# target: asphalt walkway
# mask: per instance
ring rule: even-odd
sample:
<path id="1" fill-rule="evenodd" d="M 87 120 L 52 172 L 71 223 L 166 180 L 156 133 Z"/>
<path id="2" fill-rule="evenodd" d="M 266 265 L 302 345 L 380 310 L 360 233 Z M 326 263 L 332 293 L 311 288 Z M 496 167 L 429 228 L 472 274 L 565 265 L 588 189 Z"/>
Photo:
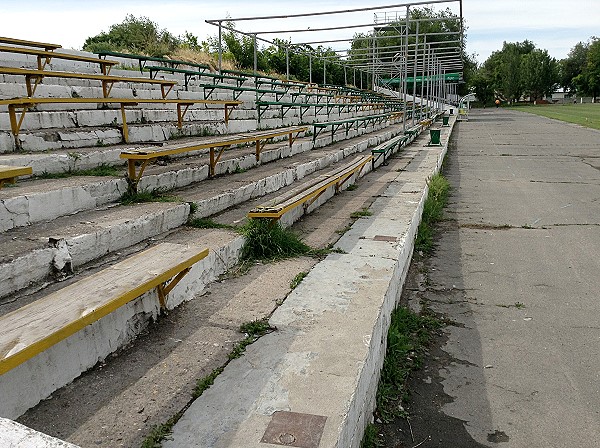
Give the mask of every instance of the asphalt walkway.
<path id="1" fill-rule="evenodd" d="M 424 295 L 433 309 L 446 315 L 457 324 L 448 327 L 442 355 L 437 357 L 437 369 L 425 371 L 421 381 L 442 385 L 444 398 L 429 402 L 429 428 L 433 437 L 422 446 L 458 447 L 475 445 L 511 447 L 600 447 L 600 131 L 585 128 L 520 112 L 490 109 L 473 111 L 468 122 L 462 122 L 454 130 L 455 145 L 451 145 L 445 173 L 453 189 L 438 250 L 431 261 L 428 290 Z M 462 421 L 472 440 L 457 440 L 455 432 L 435 433 L 436 421 L 450 418 Z"/>

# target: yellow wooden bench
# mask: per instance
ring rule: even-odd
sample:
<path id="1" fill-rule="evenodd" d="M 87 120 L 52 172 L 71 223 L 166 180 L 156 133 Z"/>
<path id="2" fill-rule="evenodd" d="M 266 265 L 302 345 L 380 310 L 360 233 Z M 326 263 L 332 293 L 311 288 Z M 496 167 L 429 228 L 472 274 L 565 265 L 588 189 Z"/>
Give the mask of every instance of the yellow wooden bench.
<path id="1" fill-rule="evenodd" d="M 0 52 L 17 53 L 19 54 L 32 55 L 37 57 L 37 66 L 38 70 L 44 70 L 46 65 L 50 63 L 53 58 L 67 60 L 99 64 L 101 68 L 102 74 L 107 75 L 109 74 L 111 67 L 118 64 L 118 62 L 113 60 L 101 59 L 90 57 L 52 51 L 40 50 L 29 48 L 8 46 L 0 45 Z"/>
<path id="2" fill-rule="evenodd" d="M 33 41 L 4 37 L 0 37 L 0 44 L 6 44 L 24 46 L 31 47 L 42 48 L 47 51 L 51 51 L 62 47 L 61 45 L 55 44 L 45 43 Z"/>
<path id="3" fill-rule="evenodd" d="M 297 207 L 302 205 L 305 210 L 312 204 L 326 191 L 334 185 L 337 194 L 345 182 L 347 182 L 354 174 L 358 178 L 365 165 L 372 161 L 373 155 L 363 155 L 357 157 L 346 165 L 319 176 L 312 181 L 304 184 L 266 203 L 256 207 L 249 212 L 247 216 L 250 218 L 266 218 L 275 221 L 281 218 L 284 214 Z"/>
<path id="4" fill-rule="evenodd" d="M 241 104 L 240 101 L 206 100 L 200 99 L 167 99 L 117 98 L 14 98 L 16 99 L 0 100 L 0 105 L 7 105 L 12 132 L 18 147 L 19 143 L 17 138 L 24 118 L 27 110 L 40 104 L 77 104 L 86 103 L 109 104 L 120 104 L 122 119 L 124 141 L 128 143 L 128 129 L 125 110 L 125 106 L 135 106 L 141 103 L 147 104 L 151 103 L 176 104 L 177 108 L 178 122 L 178 128 L 182 129 L 183 119 L 185 114 L 190 106 L 194 104 L 217 105 L 223 105 L 225 114 L 225 123 L 228 122 L 230 112 L 229 108 Z M 17 113 L 19 110 L 20 116 L 17 120 Z"/>
<path id="5" fill-rule="evenodd" d="M 288 143 L 290 147 L 300 133 L 309 130 L 308 126 L 297 126 L 271 130 L 208 138 L 196 143 L 174 144 L 156 148 L 154 147 L 121 151 L 120 157 L 127 160 L 128 166 L 128 176 L 132 189 L 136 190 L 140 179 L 148 163 L 160 157 L 168 156 L 205 149 L 209 149 L 210 158 L 209 167 L 210 176 L 214 176 L 216 165 L 225 149 L 235 145 L 256 142 L 256 160 L 260 161 L 260 154 L 268 140 L 288 134 Z M 138 171 L 136 168 L 136 162 L 142 162 Z"/>
<path id="6" fill-rule="evenodd" d="M 4 184 L 14 184 L 18 176 L 28 175 L 32 175 L 32 167 L 22 166 L 16 166 L 0 165 L 0 190 Z"/>
<path id="7" fill-rule="evenodd" d="M 95 74 L 90 74 L 56 71 L 48 71 L 32 69 L 5 67 L 0 67 L 0 74 L 25 76 L 28 97 L 32 97 L 35 93 L 36 88 L 42 81 L 44 77 L 62 78 L 69 79 L 96 80 L 101 82 L 104 98 L 109 97 L 111 91 L 114 83 L 123 82 L 150 84 L 160 85 L 162 96 L 164 99 L 178 82 L 171 80 L 160 80 L 137 77 L 126 77 Z"/>
<path id="8" fill-rule="evenodd" d="M 166 306 L 167 295 L 180 280 L 186 275 L 194 264 L 208 255 L 209 250 L 193 246 L 168 243 L 163 243 L 139 253 L 125 260 L 0 317 L 0 375 L 9 371 L 137 298 L 156 288 L 162 309 Z"/>

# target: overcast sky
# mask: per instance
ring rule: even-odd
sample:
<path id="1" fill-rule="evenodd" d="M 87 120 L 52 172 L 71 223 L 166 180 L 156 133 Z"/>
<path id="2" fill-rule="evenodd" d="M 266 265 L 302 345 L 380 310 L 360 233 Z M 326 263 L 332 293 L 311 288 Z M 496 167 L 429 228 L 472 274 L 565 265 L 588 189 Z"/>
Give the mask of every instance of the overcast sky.
<path id="1" fill-rule="evenodd" d="M 217 27 L 204 23 L 206 19 L 234 18 L 303 13 L 403 4 L 401 0 L 379 0 L 375 1 L 355 0 L 334 1 L 328 0 L 281 0 L 277 1 L 227 0 L 214 1 L 196 0 L 27 0 L 0 0 L 1 35 L 61 44 L 66 48 L 81 49 L 86 38 L 108 30 L 110 25 L 121 22 L 127 14 L 147 17 L 176 36 L 188 31 L 202 39 L 217 33 Z M 515 42 L 530 39 L 539 48 L 547 49 L 552 57 L 562 59 L 577 42 L 586 40 L 593 35 L 600 37 L 600 0 L 463 0 L 463 11 L 467 24 L 468 53 L 477 53 L 478 62 L 483 62 L 493 51 L 501 48 L 503 41 Z M 359 25 L 373 23 L 375 10 L 360 13 L 340 14 L 317 17 L 238 22 L 237 27 L 244 31 L 271 31 L 329 27 L 343 25 Z M 296 43 L 348 38 L 356 32 L 367 32 L 370 28 L 357 28 L 345 30 L 322 32 L 285 33 L 281 35 L 263 35 L 269 40 L 279 37 Z M 325 45 L 340 49 L 348 48 L 346 44 L 333 43 Z M 458 2 L 446 4 L 458 12 Z M 398 9 L 386 9 L 390 13 Z"/>

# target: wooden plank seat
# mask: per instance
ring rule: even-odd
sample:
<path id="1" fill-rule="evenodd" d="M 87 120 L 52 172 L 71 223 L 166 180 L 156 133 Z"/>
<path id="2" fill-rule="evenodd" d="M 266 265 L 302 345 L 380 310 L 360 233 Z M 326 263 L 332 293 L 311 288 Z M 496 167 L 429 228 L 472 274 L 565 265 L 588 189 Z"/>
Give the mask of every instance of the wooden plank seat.
<path id="1" fill-rule="evenodd" d="M 167 243 L 162 243 L 129 258 L 0 317 L 0 376 L 46 350 L 146 293 L 156 288 L 161 308 L 166 308 L 167 296 L 172 289 L 189 271 L 194 264 L 207 256 L 210 250 L 195 246 Z"/>
<path id="2" fill-rule="evenodd" d="M 4 67 L 0 67 L 0 74 L 25 76 L 28 97 L 34 96 L 36 88 L 42 81 L 44 77 L 62 78 L 69 79 L 96 80 L 101 82 L 104 98 L 108 97 L 112 89 L 114 83 L 125 82 L 160 85 L 162 97 L 165 98 L 172 89 L 178 83 L 173 80 L 154 80 L 146 78 L 136 77 L 126 77 L 109 75 L 91 74 L 78 73 L 18 68 Z"/>
<path id="3" fill-rule="evenodd" d="M 404 130 L 404 134 L 409 137 L 410 141 L 412 141 L 421 133 L 422 129 L 422 125 L 420 123 L 410 128 Z"/>
<path id="4" fill-rule="evenodd" d="M 399 135 L 371 149 L 371 154 L 373 155 L 372 164 L 372 168 L 375 169 L 375 165 L 378 160 L 383 156 L 383 160 L 382 164 L 386 166 L 386 161 L 393 152 L 395 148 L 401 146 L 405 145 L 409 138 L 408 136 L 404 135 Z"/>
<path id="5" fill-rule="evenodd" d="M 275 81 L 273 80 L 260 78 L 256 77 L 255 83 L 258 89 L 263 85 L 268 85 L 273 91 L 277 88 L 283 88 L 286 93 L 291 89 L 298 89 L 298 92 L 301 92 L 305 86 L 301 84 L 280 81 L 280 80 Z"/>
<path id="6" fill-rule="evenodd" d="M 223 135 L 204 139 L 199 142 L 167 145 L 160 147 L 152 147 L 137 149 L 125 150 L 121 152 L 120 157 L 127 160 L 128 166 L 128 178 L 132 189 L 137 191 L 137 185 L 148 163 L 157 158 L 206 149 L 209 149 L 209 176 L 215 176 L 215 168 L 225 149 L 235 145 L 255 143 L 256 147 L 256 160 L 260 161 L 260 154 L 267 142 L 277 137 L 288 135 L 288 146 L 291 147 L 295 140 L 301 132 L 305 132 L 310 128 L 306 126 L 295 126 L 284 128 L 232 135 Z M 136 162 L 142 162 L 138 170 L 136 166 Z"/>
<path id="7" fill-rule="evenodd" d="M 311 99 L 315 99 L 318 104 L 322 99 L 324 103 L 331 102 L 334 98 L 333 94 L 326 93 L 318 93 L 314 92 L 314 93 L 302 91 L 297 92 L 289 92 L 293 102 L 302 102 L 297 100 L 305 99 L 304 103 L 305 102 L 309 102 Z"/>
<path id="8" fill-rule="evenodd" d="M 63 47 L 58 44 L 45 43 L 34 41 L 13 38 L 5 37 L 0 37 L 0 44 L 5 44 L 22 46 L 40 48 L 44 49 L 46 51 L 52 51 Z"/>
<path id="9" fill-rule="evenodd" d="M 315 115 L 324 107 L 327 105 L 325 104 L 294 102 L 268 101 L 256 101 L 255 103 L 257 110 L 258 116 L 258 120 L 260 123 L 261 118 L 267 110 L 271 107 L 281 107 L 281 116 L 282 120 L 288 112 L 293 109 L 299 109 L 300 115 L 300 119 L 302 120 L 305 111 L 311 107 L 315 107 Z"/>
<path id="10" fill-rule="evenodd" d="M 198 63 L 171 59 L 126 53 L 107 51 L 101 51 L 96 53 L 100 59 L 109 56 L 130 59 L 134 59 L 138 61 L 140 72 L 143 72 L 147 62 L 157 62 L 166 64 L 171 67 L 177 67 L 181 65 L 184 65 L 197 68 L 200 73 L 210 69 L 210 65 Z"/>
<path id="11" fill-rule="evenodd" d="M 18 176 L 28 175 L 32 175 L 32 167 L 26 166 L 16 166 L 0 165 L 0 189 L 6 184 L 15 184 Z"/>
<path id="12" fill-rule="evenodd" d="M 37 66 L 38 70 L 44 70 L 47 64 L 51 63 L 52 59 L 59 59 L 91 63 L 99 64 L 103 75 L 108 75 L 112 66 L 117 65 L 117 61 L 77 55 L 53 51 L 49 51 L 23 47 L 17 47 L 0 45 L 0 52 L 14 53 L 28 55 L 36 56 L 37 60 Z"/>
<path id="13" fill-rule="evenodd" d="M 157 72 L 166 72 L 174 74 L 176 73 L 184 75 L 184 82 L 185 90 L 188 90 L 189 80 L 195 77 L 205 77 L 212 78 L 214 83 L 223 82 L 226 80 L 235 80 L 238 87 L 239 87 L 248 79 L 242 77 L 230 75 L 225 75 L 208 72 L 201 72 L 171 67 L 153 66 L 149 66 L 145 69 L 149 70 L 151 79 L 155 79 Z"/>
<path id="14" fill-rule="evenodd" d="M 260 73 L 248 72 L 240 70 L 226 69 L 221 69 L 221 73 L 238 76 L 241 77 L 248 78 L 252 77 L 256 79 L 260 78 L 267 79 L 273 81 L 280 81 L 279 78 L 274 77 L 264 74 Z"/>
<path id="15" fill-rule="evenodd" d="M 313 144 L 320 133 L 328 127 L 331 127 L 331 134 L 332 138 L 339 129 L 344 127 L 347 136 L 349 132 L 354 126 L 357 130 L 361 126 L 366 127 L 374 123 L 381 123 L 388 120 L 394 120 L 402 116 L 402 112 L 389 112 L 387 113 L 356 117 L 346 119 L 327 122 L 313 123 Z"/>
<path id="16" fill-rule="evenodd" d="M 17 144 L 19 146 L 18 135 L 27 110 L 41 104 L 79 104 L 83 103 L 110 104 L 120 104 L 124 141 L 128 143 L 128 129 L 125 110 L 127 106 L 136 106 L 140 104 L 158 103 L 159 104 L 176 104 L 177 108 L 178 122 L 178 128 L 182 129 L 183 119 L 189 107 L 194 104 L 216 105 L 220 105 L 224 106 L 224 114 L 225 122 L 228 123 L 230 109 L 242 103 L 238 101 L 206 100 L 198 99 L 171 99 L 167 98 L 163 99 L 127 98 L 70 98 L 19 98 L 4 100 L 0 100 L 0 105 L 7 105 L 12 132 L 15 138 Z M 19 112 L 20 117 L 16 118 Z"/>
<path id="17" fill-rule="evenodd" d="M 326 191 L 331 187 L 335 185 L 335 192 L 338 193 L 343 185 L 354 175 L 358 178 L 364 166 L 373 159 L 373 155 L 361 155 L 352 160 L 351 162 L 341 167 L 319 176 L 315 179 L 287 192 L 287 193 L 274 199 L 251 210 L 248 214 L 248 218 L 265 218 L 275 221 L 279 219 L 287 212 L 299 206 L 303 206 L 305 210 L 312 204 Z"/>

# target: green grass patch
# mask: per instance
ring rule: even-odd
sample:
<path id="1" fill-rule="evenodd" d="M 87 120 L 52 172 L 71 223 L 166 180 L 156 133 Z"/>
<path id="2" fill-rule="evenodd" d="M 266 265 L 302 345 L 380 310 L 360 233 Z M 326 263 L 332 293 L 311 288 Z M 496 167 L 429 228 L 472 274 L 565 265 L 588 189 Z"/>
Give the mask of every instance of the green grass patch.
<path id="1" fill-rule="evenodd" d="M 394 418 L 406 416 L 401 405 L 407 399 L 408 395 L 406 384 L 411 372 L 420 368 L 424 358 L 425 351 L 432 339 L 434 332 L 443 326 L 443 322 L 428 312 L 417 314 L 405 307 L 400 306 L 393 313 L 387 339 L 387 349 L 376 398 L 377 402 L 377 412 L 382 421 L 387 423 Z"/>
<path id="2" fill-rule="evenodd" d="M 290 289 L 295 289 L 302 281 L 308 274 L 308 272 L 299 272 L 290 283 Z"/>
<path id="3" fill-rule="evenodd" d="M 348 191 L 356 191 L 354 190 L 358 189 L 358 185 L 356 184 L 351 184 L 345 189 Z"/>
<path id="4" fill-rule="evenodd" d="M 58 179 L 71 177 L 78 176 L 111 176 L 115 177 L 120 176 L 123 174 L 122 168 L 103 164 L 91 169 L 85 170 L 70 170 L 58 173 L 52 173 L 44 172 L 35 176 L 36 178 L 45 179 Z"/>
<path id="5" fill-rule="evenodd" d="M 446 179 L 440 174 L 436 174 L 430 179 L 428 196 L 424 204 L 423 212 L 421 222 L 419 226 L 415 243 L 415 249 L 426 254 L 431 254 L 434 249 L 434 243 L 433 239 L 434 233 L 434 227 L 436 223 L 442 220 L 443 216 L 443 210 L 447 203 L 450 190 L 450 185 Z"/>
<path id="6" fill-rule="evenodd" d="M 310 247 L 300 240 L 300 238 L 289 229 L 284 229 L 279 222 L 275 222 L 265 219 L 249 219 L 241 229 L 241 233 L 245 236 L 245 242 L 242 252 L 241 260 L 257 260 L 268 261 L 310 254 L 311 251 Z"/>
<path id="7" fill-rule="evenodd" d="M 220 367 L 215 369 L 208 375 L 198 380 L 197 381 L 195 388 L 192 395 L 193 399 L 200 397 L 204 391 L 214 384 L 216 377 L 222 373 L 225 367 Z"/>
<path id="8" fill-rule="evenodd" d="M 240 357 L 244 353 L 247 346 L 253 343 L 262 336 L 274 330 L 268 323 L 268 319 L 263 319 L 259 320 L 251 321 L 241 325 L 239 331 L 246 334 L 246 336 L 243 340 L 236 344 L 228 356 L 230 360 Z"/>
<path id="9" fill-rule="evenodd" d="M 600 130 L 600 104 L 584 103 L 586 104 L 567 104 L 545 105 L 535 105 L 515 106 L 509 108 L 511 109 L 534 114 L 546 117 L 580 125 Z"/>
<path id="10" fill-rule="evenodd" d="M 363 448 L 378 448 L 384 446 L 380 439 L 377 426 L 371 423 L 365 428 L 365 432 L 360 447 Z"/>
<path id="11" fill-rule="evenodd" d="M 195 218 L 188 220 L 187 225 L 191 227 L 202 229 L 225 229 L 236 230 L 237 228 L 231 225 L 219 223 L 211 219 L 207 218 Z"/>
<path id="12" fill-rule="evenodd" d="M 158 425 L 154 425 L 150 431 L 149 435 L 145 438 L 141 445 L 141 448 L 160 448 L 162 445 L 162 441 L 166 439 L 172 432 L 173 427 L 181 417 L 183 414 L 183 410 L 170 418 L 165 423 Z"/>
<path id="13" fill-rule="evenodd" d="M 372 216 L 373 213 L 367 208 L 364 208 L 360 210 L 352 213 L 350 216 L 353 219 L 357 219 L 365 217 Z"/>
<path id="14" fill-rule="evenodd" d="M 167 194 L 162 190 L 158 189 L 149 191 L 147 190 L 136 192 L 128 191 L 122 195 L 119 202 L 123 205 L 129 205 L 137 203 L 158 202 L 177 202 L 182 200 L 176 196 Z"/>

